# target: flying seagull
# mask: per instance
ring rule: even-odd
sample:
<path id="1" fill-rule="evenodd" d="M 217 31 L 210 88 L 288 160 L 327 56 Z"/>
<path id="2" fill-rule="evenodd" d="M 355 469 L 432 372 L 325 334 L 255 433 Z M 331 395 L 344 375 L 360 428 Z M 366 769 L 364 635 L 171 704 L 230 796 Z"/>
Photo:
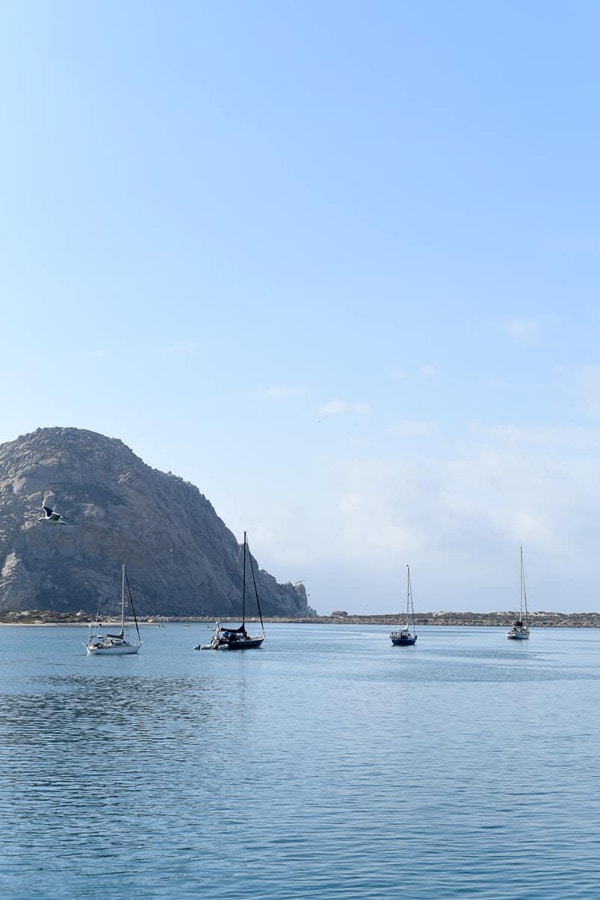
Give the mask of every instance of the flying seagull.
<path id="1" fill-rule="evenodd" d="M 53 524 L 67 524 L 67 522 L 62 515 L 56 512 L 51 508 L 43 504 L 43 508 L 45 515 L 41 520 Z"/>

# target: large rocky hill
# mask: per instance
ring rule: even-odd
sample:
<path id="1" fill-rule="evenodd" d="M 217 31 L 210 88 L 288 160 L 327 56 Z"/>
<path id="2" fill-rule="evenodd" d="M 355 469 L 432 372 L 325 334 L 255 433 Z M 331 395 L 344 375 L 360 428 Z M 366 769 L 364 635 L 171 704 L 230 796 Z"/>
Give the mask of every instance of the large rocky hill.
<path id="1" fill-rule="evenodd" d="M 194 616 L 239 616 L 241 607 L 241 571 L 239 542 L 195 486 L 173 475 L 150 468 L 121 441 L 76 428 L 44 428 L 0 446 L 0 611 L 42 610 L 95 612 L 113 595 L 116 608 L 120 595 L 120 564 L 125 563 L 137 611 L 141 615 Z M 303 585 L 280 584 L 255 564 L 263 616 L 303 617 L 312 615 Z M 51 524 L 43 520 L 43 504 L 59 510 L 67 524 Z M 248 600 L 248 615 L 257 612 L 252 594 Z"/>

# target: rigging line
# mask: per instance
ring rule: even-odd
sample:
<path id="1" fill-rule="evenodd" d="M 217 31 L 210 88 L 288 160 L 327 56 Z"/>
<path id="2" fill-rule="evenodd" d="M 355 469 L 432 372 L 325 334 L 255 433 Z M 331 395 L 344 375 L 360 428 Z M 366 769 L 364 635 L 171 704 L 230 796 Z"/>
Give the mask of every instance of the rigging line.
<path id="1" fill-rule="evenodd" d="M 254 587 L 257 604 L 261 626 L 264 635 L 264 626 L 260 604 L 259 596 L 257 586 L 256 578 L 253 561 L 251 553 L 249 553 L 250 566 Z"/>
<path id="2" fill-rule="evenodd" d="M 125 579 L 128 592 L 129 600 L 131 607 L 134 619 L 136 630 L 138 638 L 141 643 L 141 636 L 139 630 L 137 618 L 135 611 L 131 589 L 127 572 L 125 569 Z"/>

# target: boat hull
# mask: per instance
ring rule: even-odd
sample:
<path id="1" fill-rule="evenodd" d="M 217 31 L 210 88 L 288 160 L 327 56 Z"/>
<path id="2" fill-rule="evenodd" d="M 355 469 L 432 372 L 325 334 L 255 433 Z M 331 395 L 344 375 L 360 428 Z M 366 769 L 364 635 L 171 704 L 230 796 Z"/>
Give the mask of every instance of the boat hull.
<path id="1" fill-rule="evenodd" d="M 239 641 L 228 642 L 226 646 L 230 650 L 239 650 L 256 648 L 261 646 L 264 640 L 264 637 L 260 636 L 258 637 L 252 637 Z"/>
<path id="2" fill-rule="evenodd" d="M 244 639 L 234 640 L 230 640 L 222 637 L 214 636 L 210 644 L 202 645 L 198 645 L 193 649 L 198 650 L 217 650 L 222 651 L 251 649 L 260 647 L 265 639 L 264 636 L 249 636 Z"/>
<path id="3" fill-rule="evenodd" d="M 394 646 L 410 646 L 416 644 L 417 639 L 417 635 L 407 634 L 393 633 L 389 636 Z"/>
<path id="4" fill-rule="evenodd" d="M 88 655 L 132 655 L 137 654 L 141 646 L 128 644 L 126 645 L 106 646 L 92 646 L 86 645 L 86 651 Z"/>
<path id="5" fill-rule="evenodd" d="M 506 633 L 507 639 L 516 640 L 528 640 L 530 635 L 529 636 L 529 632 L 514 632 L 510 631 Z"/>

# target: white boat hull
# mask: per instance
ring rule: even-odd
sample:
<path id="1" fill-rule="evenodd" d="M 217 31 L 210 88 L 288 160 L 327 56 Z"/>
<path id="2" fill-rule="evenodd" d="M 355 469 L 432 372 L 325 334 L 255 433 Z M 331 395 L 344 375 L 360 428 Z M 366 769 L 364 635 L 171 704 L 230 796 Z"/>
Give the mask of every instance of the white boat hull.
<path id="1" fill-rule="evenodd" d="M 140 648 L 140 644 L 124 644 L 109 646 L 97 646 L 86 644 L 86 651 L 88 655 L 130 655 L 137 654 Z"/>

